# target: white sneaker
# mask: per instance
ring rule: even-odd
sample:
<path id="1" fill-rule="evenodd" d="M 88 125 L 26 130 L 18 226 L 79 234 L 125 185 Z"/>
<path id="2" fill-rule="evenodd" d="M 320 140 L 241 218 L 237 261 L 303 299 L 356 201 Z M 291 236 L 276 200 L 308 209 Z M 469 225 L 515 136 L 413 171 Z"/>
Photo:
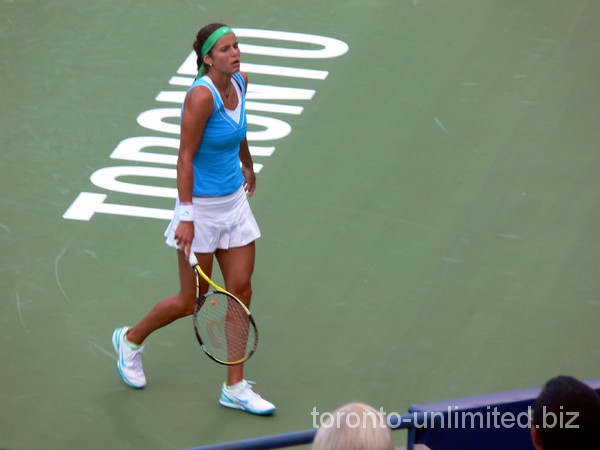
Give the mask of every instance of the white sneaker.
<path id="1" fill-rule="evenodd" d="M 127 385 L 139 389 L 143 388 L 146 384 L 146 379 L 143 370 L 141 356 L 144 347 L 142 346 L 134 350 L 125 342 L 126 335 L 130 327 L 122 327 L 117 329 L 113 332 L 112 339 L 113 345 L 118 357 L 117 364 L 117 368 L 120 375 Z"/>
<path id="2" fill-rule="evenodd" d="M 219 402 L 223 406 L 236 409 L 240 409 L 253 414 L 262 415 L 270 415 L 275 413 L 276 407 L 271 403 L 265 400 L 251 389 L 254 382 L 243 380 L 232 388 L 228 387 L 224 382 L 221 395 Z"/>

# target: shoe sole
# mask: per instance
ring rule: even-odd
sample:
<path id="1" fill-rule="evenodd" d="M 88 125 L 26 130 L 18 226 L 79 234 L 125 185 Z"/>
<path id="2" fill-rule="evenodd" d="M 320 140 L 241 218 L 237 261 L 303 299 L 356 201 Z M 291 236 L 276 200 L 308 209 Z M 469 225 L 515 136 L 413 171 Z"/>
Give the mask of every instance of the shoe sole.
<path id="1" fill-rule="evenodd" d="M 120 363 L 120 352 L 121 338 L 122 328 L 118 328 L 113 332 L 112 339 L 113 346 L 115 351 L 117 355 L 117 361 L 116 366 L 119 374 L 125 383 L 129 386 L 135 389 L 140 389 L 144 388 L 145 384 L 143 385 L 136 385 L 129 381 L 122 371 Z"/>
<path id="2" fill-rule="evenodd" d="M 236 403 L 230 402 L 221 398 L 219 401 L 221 405 L 228 408 L 241 410 L 249 413 L 262 416 L 273 415 L 277 409 L 275 408 L 263 411 L 259 411 L 253 410 L 243 406 Z"/>

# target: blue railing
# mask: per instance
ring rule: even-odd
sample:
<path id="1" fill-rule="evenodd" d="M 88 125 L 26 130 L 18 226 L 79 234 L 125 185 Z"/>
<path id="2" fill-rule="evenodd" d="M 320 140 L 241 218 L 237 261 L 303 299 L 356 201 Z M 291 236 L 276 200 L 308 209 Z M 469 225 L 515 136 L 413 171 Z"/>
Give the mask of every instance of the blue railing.
<path id="1" fill-rule="evenodd" d="M 229 442 L 191 448 L 187 450 L 263 450 L 283 448 L 305 445 L 312 443 L 317 429 L 310 429 L 301 431 L 287 433 L 262 437 Z"/>
<path id="2" fill-rule="evenodd" d="M 262 437 L 215 444 L 187 449 L 188 450 L 265 450 L 291 447 L 311 444 L 317 431 L 315 428 L 306 430 Z M 388 419 L 388 425 L 393 429 L 411 429 L 415 415 L 411 414 L 398 416 L 390 416 Z M 406 450 L 412 450 L 413 444 L 409 442 Z M 418 413 L 418 417 L 424 413 Z M 409 441 L 411 438 L 409 434 Z"/>

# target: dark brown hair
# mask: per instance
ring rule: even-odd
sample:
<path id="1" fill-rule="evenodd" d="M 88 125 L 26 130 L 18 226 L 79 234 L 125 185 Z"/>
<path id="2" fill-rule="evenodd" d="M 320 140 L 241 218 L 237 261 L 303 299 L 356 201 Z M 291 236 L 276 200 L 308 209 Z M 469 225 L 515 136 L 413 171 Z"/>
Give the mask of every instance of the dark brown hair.
<path id="1" fill-rule="evenodd" d="M 569 448 L 581 450 L 600 450 L 600 397 L 591 387 L 571 376 L 558 376 L 547 382 L 533 405 L 533 423 L 540 435 L 542 445 L 545 450 L 565 449 Z M 550 415 L 552 420 L 546 420 Z M 554 426 L 548 426 L 549 421 Z"/>

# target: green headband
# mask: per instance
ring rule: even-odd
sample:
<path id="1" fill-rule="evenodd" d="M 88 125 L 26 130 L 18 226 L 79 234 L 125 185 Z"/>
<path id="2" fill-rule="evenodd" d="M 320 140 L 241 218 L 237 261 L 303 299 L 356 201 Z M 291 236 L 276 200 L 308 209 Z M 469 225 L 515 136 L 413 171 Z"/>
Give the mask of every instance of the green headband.
<path id="1" fill-rule="evenodd" d="M 218 40 L 222 37 L 227 34 L 233 33 L 233 30 L 227 26 L 223 26 L 214 31 L 207 39 L 204 43 L 201 49 L 201 55 L 202 62 L 206 55 L 214 46 Z M 199 77 L 203 76 L 204 63 L 203 61 L 199 69 L 198 76 Z"/>

